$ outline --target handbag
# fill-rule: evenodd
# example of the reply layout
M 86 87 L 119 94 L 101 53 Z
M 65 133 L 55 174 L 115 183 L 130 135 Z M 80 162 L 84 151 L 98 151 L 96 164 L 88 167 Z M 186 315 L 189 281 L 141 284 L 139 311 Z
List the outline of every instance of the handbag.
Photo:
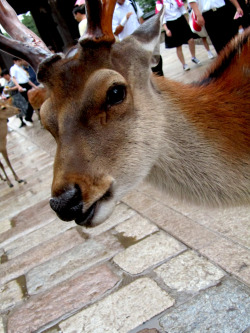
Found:
M 189 15 L 189 25 L 192 32 L 196 34 L 200 37 L 207 37 L 208 35 L 206 30 L 204 26 L 202 27 L 198 24 L 197 20 L 197 16 L 195 14 L 193 10 L 192 9 Z
M 197 16 L 195 14 L 193 10 L 192 10 L 190 14 L 190 18 L 189 22 L 191 30 L 192 30 L 192 32 L 196 33 L 201 31 L 202 29 L 202 27 L 198 24 L 197 20 Z

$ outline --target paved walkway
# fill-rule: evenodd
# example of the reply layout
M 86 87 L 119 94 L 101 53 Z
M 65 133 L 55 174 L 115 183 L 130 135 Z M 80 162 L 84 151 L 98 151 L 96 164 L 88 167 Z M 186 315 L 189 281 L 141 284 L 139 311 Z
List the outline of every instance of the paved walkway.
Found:
M 56 147 L 49 134 L 41 128 L 37 119 L 32 126 L 18 129 L 19 122 L 15 117 L 9 121 L 8 149 L 11 161 L 18 175 L 27 180 L 27 184 L 17 184 L 11 189 L 6 183 L 0 182 L 0 283 L 1 287 L 0 302 L 0 333 L 56 332 L 113 333 L 158 332 L 181 333 L 237 333 L 250 332 L 250 208 L 245 207 L 215 210 L 186 205 L 165 196 L 144 183 L 119 203 L 111 217 L 103 224 L 91 230 L 60 221 L 50 209 L 48 204 L 52 177 L 53 155 Z M 197 46 L 197 57 L 203 61 L 203 67 L 191 64 L 186 46 L 184 51 L 191 69 L 189 73 L 184 73 L 173 50 L 165 50 L 162 45 L 165 75 L 188 83 L 199 76 L 211 61 L 207 59 L 203 46 Z

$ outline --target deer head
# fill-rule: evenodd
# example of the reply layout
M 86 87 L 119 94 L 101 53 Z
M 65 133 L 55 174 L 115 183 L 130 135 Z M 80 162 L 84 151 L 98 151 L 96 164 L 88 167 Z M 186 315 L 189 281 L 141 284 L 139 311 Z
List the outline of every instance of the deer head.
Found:
M 127 43 L 116 43 L 112 30 L 112 17 L 116 0 L 86 0 L 86 6 L 88 25 L 85 35 L 80 38 L 77 46 L 62 58 L 62 55 L 52 55 L 39 39 L 24 28 L 17 19 L 14 11 L 5 0 L 0 0 L 0 9 L 6 14 L 0 20 L 11 36 L 22 41 L 8 40 L 4 37 L 0 37 L 1 49 L 26 59 L 36 69 L 40 63 L 38 70 L 38 79 L 45 85 L 49 92 L 49 97 L 41 107 L 41 119 L 45 128 L 49 130 L 56 140 L 57 148 L 54 166 L 51 206 L 62 220 L 74 220 L 79 224 L 97 225 L 108 217 L 117 201 L 130 189 L 137 185 L 152 166 L 150 161 L 141 164 L 143 155 L 155 155 L 154 147 L 148 152 L 147 143 L 154 140 L 150 129 L 152 124 L 150 119 L 142 134 L 138 120 L 144 117 L 143 109 L 145 105 L 154 110 L 154 101 L 150 99 L 150 91 L 154 89 L 150 82 L 150 65 L 153 58 L 153 51 L 157 49 L 161 27 L 161 13 L 127 39 Z M 144 101 L 144 106 L 137 103 L 132 91 L 136 90 L 138 95 L 145 89 L 149 91 L 149 99 Z M 125 163 L 116 156 L 129 156 L 131 149 L 136 150 L 133 158 Z M 138 166 L 141 170 L 138 178 Z M 133 77 L 136 71 L 137 78 Z
M 126 43 L 116 43 L 112 31 L 112 14 L 116 1 L 93 1 L 87 1 L 88 25 L 87 33 L 79 41 L 76 54 L 61 60 L 53 57 L 39 66 L 38 77 L 48 88 L 50 92 L 50 97 L 43 105 L 41 111 L 41 117 L 44 127 L 50 131 L 57 143 L 57 150 L 55 159 L 51 206 L 62 220 L 74 220 L 79 224 L 97 225 L 109 216 L 115 204 L 128 190 L 136 186 L 147 173 L 152 165 L 151 160 L 142 165 L 142 158 L 144 154 L 155 155 L 154 147 L 148 151 L 147 143 L 154 140 L 150 129 L 152 124 L 149 120 L 142 134 L 140 126 L 140 118 L 144 118 L 143 108 L 146 104 L 153 110 L 153 100 L 150 101 L 150 91 L 155 88 L 150 86 L 150 65 L 154 49 L 159 41 L 159 34 L 161 26 L 160 15 L 149 22 L 150 29 L 146 26 L 127 39 Z M 141 105 L 137 103 L 132 91 L 136 91 L 139 96 L 144 89 L 148 90 L 149 99 Z M 129 157 L 132 149 L 135 155 L 125 162 L 117 156 Z M 138 178 L 138 169 L 141 170 Z M 133 76 L 136 71 L 137 77 Z
M 4 120 L 15 115 L 19 114 L 19 109 L 13 106 L 12 105 L 12 101 L 10 97 L 8 100 L 0 100 L 0 117 L 1 121 L 3 118 Z
M 86 34 L 80 38 L 78 45 L 64 57 L 60 55 L 49 56 L 47 51 L 40 54 L 44 59 L 38 69 L 38 79 L 48 88 L 49 96 L 41 107 L 41 119 L 44 126 L 53 136 L 57 144 L 57 148 L 54 165 L 54 175 L 50 205 L 60 218 L 66 221 L 75 220 L 77 224 L 91 226 L 99 225 L 110 215 L 116 202 L 145 178 L 157 184 L 167 191 L 193 201 L 219 204 L 250 202 L 249 116 L 246 111 L 249 104 L 249 42 L 237 44 L 229 55 L 225 54 L 220 59 L 212 74 L 204 79 L 199 85 L 186 86 L 153 76 L 151 72 L 151 64 L 158 50 L 163 10 L 145 23 L 130 36 L 116 44 L 112 31 L 112 15 L 116 0 L 86 0 L 88 26 Z M 230 94 L 226 93 L 227 85 L 227 77 L 235 73 L 234 80 L 239 85 L 231 87 Z M 234 58 L 234 70 L 224 70 L 221 78 L 216 81 L 215 77 Z M 35 55 L 27 53 L 36 67 Z M 236 132 L 237 142 L 233 142 L 232 130 Z M 240 153 L 234 153 L 233 158 L 231 152 L 237 150 L 240 143 Z M 230 116 L 237 109 L 237 115 Z M 215 104 L 213 98 L 220 102 Z M 223 63 L 218 70 L 219 62 Z M 233 122 L 237 116 L 239 121 Z

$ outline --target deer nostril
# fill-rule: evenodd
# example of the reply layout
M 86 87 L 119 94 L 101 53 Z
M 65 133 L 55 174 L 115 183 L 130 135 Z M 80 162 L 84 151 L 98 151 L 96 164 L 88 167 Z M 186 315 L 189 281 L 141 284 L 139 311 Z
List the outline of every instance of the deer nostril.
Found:
M 75 187 L 68 190 L 61 194 L 60 196 L 51 198 L 50 201 L 50 205 L 51 207 L 57 214 L 62 220 L 69 221 L 73 220 L 82 212 L 83 206 L 82 198 L 81 193 L 80 187 L 76 185 Z

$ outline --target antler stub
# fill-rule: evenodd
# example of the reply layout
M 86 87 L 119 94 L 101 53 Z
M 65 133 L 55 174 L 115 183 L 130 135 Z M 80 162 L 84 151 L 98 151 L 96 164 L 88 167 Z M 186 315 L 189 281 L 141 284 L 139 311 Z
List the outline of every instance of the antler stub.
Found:
M 86 0 L 85 4 L 86 8 L 87 18 L 87 28 L 86 32 L 80 39 L 81 46 L 87 42 L 87 41 L 100 42 L 115 43 L 115 38 L 112 29 L 112 19 L 115 6 L 117 0 Z

